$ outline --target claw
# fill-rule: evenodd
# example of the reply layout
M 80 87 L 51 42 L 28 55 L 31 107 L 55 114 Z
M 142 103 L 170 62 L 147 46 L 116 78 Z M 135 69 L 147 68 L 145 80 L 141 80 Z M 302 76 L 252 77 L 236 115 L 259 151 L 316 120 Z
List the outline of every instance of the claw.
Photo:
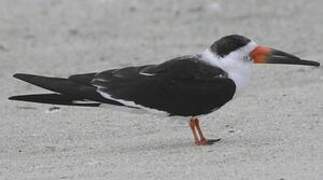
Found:
M 199 141 L 196 141 L 195 144 L 198 145 L 211 145 L 215 143 L 216 142 L 220 141 L 222 139 L 220 138 L 216 139 L 203 139 Z

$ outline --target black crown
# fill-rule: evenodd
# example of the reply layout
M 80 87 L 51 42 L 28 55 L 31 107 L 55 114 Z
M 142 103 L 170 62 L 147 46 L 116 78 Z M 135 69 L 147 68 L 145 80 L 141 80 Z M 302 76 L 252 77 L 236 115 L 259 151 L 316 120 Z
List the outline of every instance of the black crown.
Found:
M 215 53 L 221 57 L 223 57 L 240 48 L 248 44 L 251 40 L 243 36 L 234 34 L 235 35 L 231 35 L 223 37 L 212 44 L 210 48 L 211 48 L 211 51 Z

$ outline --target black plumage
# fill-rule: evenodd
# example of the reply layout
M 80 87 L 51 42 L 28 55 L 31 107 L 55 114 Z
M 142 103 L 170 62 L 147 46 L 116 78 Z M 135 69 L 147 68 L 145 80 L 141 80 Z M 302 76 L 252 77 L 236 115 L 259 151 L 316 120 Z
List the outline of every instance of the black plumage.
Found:
M 199 60 L 194 56 L 187 56 L 168 61 L 159 65 L 154 65 L 134 67 L 129 67 L 121 69 L 105 71 L 97 74 L 93 80 L 92 84 L 99 87 L 99 92 L 109 94 L 112 98 L 130 101 L 143 106 L 167 112 L 171 115 L 191 116 L 209 113 L 209 112 L 220 107 L 232 98 L 235 91 L 235 84 L 222 69 L 209 65 Z
M 97 73 L 93 73 L 73 75 L 66 79 L 62 78 L 53 78 L 34 75 L 22 74 L 15 74 L 14 77 L 30 83 L 58 93 L 59 100 L 65 104 L 74 100 L 88 100 L 117 105 L 129 105 L 123 102 L 132 102 L 138 105 L 167 112 L 171 115 L 192 116 L 209 113 L 225 104 L 227 101 L 231 100 L 235 91 L 235 84 L 222 69 L 208 64 L 198 59 L 198 56 L 184 56 L 167 61 L 158 65 L 150 65 L 129 67 L 118 69 L 113 69 Z M 43 103 L 55 103 L 54 98 L 57 95 L 51 95 L 48 101 L 41 97 Z M 16 100 L 23 100 L 22 96 L 10 98 Z M 110 100 L 104 97 L 101 94 L 111 96 Z M 41 96 L 32 96 L 38 103 L 37 98 Z M 30 96 L 24 100 L 32 101 Z M 124 100 L 119 102 L 117 100 Z

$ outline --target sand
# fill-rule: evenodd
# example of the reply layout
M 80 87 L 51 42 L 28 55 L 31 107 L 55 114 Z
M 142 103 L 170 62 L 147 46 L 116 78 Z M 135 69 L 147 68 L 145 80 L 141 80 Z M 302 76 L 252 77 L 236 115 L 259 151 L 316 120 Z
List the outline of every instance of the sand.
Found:
M 47 105 L 8 101 L 7 97 L 19 94 L 48 92 L 12 78 L 12 73 L 21 72 L 63 77 L 76 73 L 101 71 L 110 68 L 161 62 L 176 56 L 200 52 L 221 36 L 233 33 L 245 35 L 259 43 L 289 52 L 308 59 L 314 59 L 323 63 L 323 33 L 322 12 L 323 0 L 288 0 L 284 1 L 256 0 L 235 1 L 231 0 L 143 1 L 109 0 L 36 0 L 30 1 L 0 0 L 0 81 L 1 85 L 0 106 L 0 179 L 168 179 L 250 179 L 319 180 L 323 178 L 323 68 L 270 65 L 255 65 L 251 84 L 241 95 L 216 112 L 201 118 L 203 129 L 207 137 L 214 138 L 222 137 L 221 141 L 211 146 L 194 146 L 191 132 L 185 120 L 178 118 L 162 117 L 145 113 L 135 113 L 119 110 L 106 106 L 98 108 L 72 107 Z

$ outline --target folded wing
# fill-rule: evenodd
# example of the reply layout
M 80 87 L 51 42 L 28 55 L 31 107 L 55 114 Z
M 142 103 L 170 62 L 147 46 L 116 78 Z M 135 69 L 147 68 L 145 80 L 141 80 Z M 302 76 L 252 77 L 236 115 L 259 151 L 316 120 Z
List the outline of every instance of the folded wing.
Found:
M 90 83 L 98 88 L 98 92 L 106 98 L 115 100 L 123 104 L 130 106 L 146 107 L 168 112 L 169 114 L 187 116 L 203 114 L 208 113 L 220 107 L 232 98 L 235 91 L 235 84 L 227 75 L 224 71 L 219 68 L 206 64 L 200 61 L 194 56 L 184 56 L 186 57 L 177 58 L 158 65 L 139 66 L 105 71 L 97 74 Z

